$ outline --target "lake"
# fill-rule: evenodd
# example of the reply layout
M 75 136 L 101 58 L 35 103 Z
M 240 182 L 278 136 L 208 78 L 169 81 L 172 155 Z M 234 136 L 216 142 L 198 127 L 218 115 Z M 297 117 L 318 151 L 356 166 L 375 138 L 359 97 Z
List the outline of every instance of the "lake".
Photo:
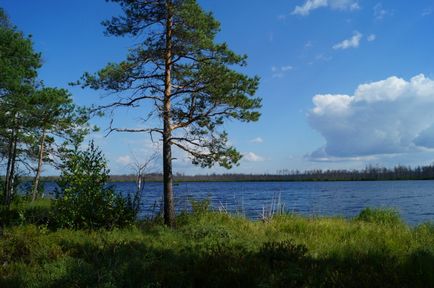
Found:
M 258 219 L 278 209 L 280 203 L 285 211 L 310 216 L 336 216 L 353 217 L 366 207 L 372 207 L 395 208 L 409 225 L 415 225 L 425 222 L 434 220 L 434 181 L 381 181 L 377 182 L 219 182 L 179 183 L 174 187 L 176 206 L 178 211 L 189 209 L 189 199 L 210 199 L 212 208 L 233 213 L 241 213 L 252 219 Z M 162 183 L 146 183 L 142 199 L 141 216 L 145 217 L 156 213 L 162 205 Z M 135 190 L 135 182 L 113 183 L 116 190 L 125 195 Z M 46 193 L 53 192 L 55 184 L 46 182 Z

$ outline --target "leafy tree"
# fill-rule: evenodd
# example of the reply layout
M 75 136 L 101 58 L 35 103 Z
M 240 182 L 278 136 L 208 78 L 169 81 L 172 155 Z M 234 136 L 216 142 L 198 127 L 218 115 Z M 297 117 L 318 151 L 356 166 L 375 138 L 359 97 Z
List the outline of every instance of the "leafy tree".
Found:
M 31 36 L 26 37 L 15 27 L 11 25 L 9 20 L 3 10 L 0 7 L 0 97 L 8 96 L 13 92 L 19 92 L 25 88 L 33 87 L 37 74 L 37 70 L 40 66 L 40 54 L 33 51 L 33 44 L 31 40 Z
M 70 94 L 66 89 L 48 88 L 44 88 L 35 92 L 30 99 L 31 112 L 29 110 L 30 116 L 34 119 L 32 124 L 37 144 L 36 151 L 37 164 L 36 173 L 32 189 L 32 201 L 36 199 L 39 186 L 40 177 L 44 161 L 52 161 L 57 151 L 56 147 L 53 147 L 57 139 L 63 139 L 67 141 L 73 138 L 78 138 L 78 143 L 82 140 L 89 130 L 88 124 L 88 114 L 86 109 L 78 107 L 74 104 Z
M 65 161 L 62 167 L 60 178 L 58 182 L 60 188 L 57 199 L 54 205 L 54 215 L 59 227 L 79 229 L 83 228 L 87 229 L 110 228 L 117 226 L 123 226 L 132 222 L 135 218 L 135 214 L 133 210 L 124 198 L 116 194 L 114 190 L 107 185 L 109 178 L 109 170 L 107 167 L 107 162 L 99 149 L 91 141 L 87 150 L 79 150 L 78 146 L 64 156 Z
M 4 10 L 0 7 L 0 27 L 10 27 L 10 23 L 9 19 L 6 14 Z
M 257 110 L 261 105 L 261 99 L 254 97 L 259 81 L 257 77 L 251 78 L 232 68 L 246 65 L 246 56 L 240 56 L 231 51 L 225 43 L 216 44 L 214 40 L 220 28 L 219 22 L 214 19 L 211 13 L 204 12 L 195 0 L 110 0 L 121 5 L 124 14 L 103 23 L 106 28 L 106 34 L 114 36 L 129 36 L 141 39 L 129 52 L 126 60 L 117 64 L 111 63 L 94 75 L 86 73 L 83 78 L 83 86 L 110 91 L 119 97 L 113 102 L 100 108 L 107 109 L 122 107 L 148 107 L 143 112 L 146 120 L 143 129 L 116 128 L 111 125 L 110 132 L 145 132 L 160 135 L 162 139 L 164 186 L 164 217 L 166 225 L 173 226 L 175 222 L 172 183 L 172 145 L 190 154 L 193 164 L 210 167 L 216 163 L 229 169 L 240 160 L 241 156 L 234 147 L 229 146 L 227 133 L 220 128 L 226 119 L 234 119 L 247 122 L 258 120 L 260 114 Z
M 40 54 L 34 52 L 31 37 L 26 37 L 11 24 L 4 11 L 0 8 L 0 152 L 1 160 L 7 160 L 3 202 L 8 205 L 15 191 L 17 168 L 20 164 L 32 171 L 31 161 L 36 160 L 38 164 L 32 194 L 33 201 L 36 198 L 43 162 L 52 159 L 56 151 L 55 146 L 59 139 L 66 140 L 73 138 L 82 138 L 88 129 L 87 123 L 88 117 L 85 109 L 78 107 L 72 102 L 71 96 L 65 89 L 44 88 L 37 79 L 37 70 L 40 66 Z
M 37 69 L 40 67 L 40 55 L 33 50 L 33 45 L 30 37 L 26 37 L 14 27 L 10 23 L 3 10 L 0 13 L 0 137 L 1 149 L 0 153 L 4 159 L 7 159 L 3 202 L 9 206 L 14 190 L 14 182 L 17 163 L 21 154 L 26 151 L 20 145 L 31 140 L 26 130 L 29 119 L 24 111 L 29 107 L 28 104 L 29 96 L 33 93 L 36 86 Z

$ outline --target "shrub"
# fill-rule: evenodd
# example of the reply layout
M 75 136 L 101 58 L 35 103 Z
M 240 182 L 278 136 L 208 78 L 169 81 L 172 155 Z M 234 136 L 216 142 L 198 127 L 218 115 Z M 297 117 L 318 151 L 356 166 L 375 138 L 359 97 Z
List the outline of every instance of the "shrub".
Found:
M 113 188 L 108 186 L 109 172 L 107 166 L 107 162 L 99 149 L 95 145 L 91 141 L 87 150 L 81 151 L 77 148 L 67 154 L 61 169 L 61 174 L 58 184 L 61 190 L 56 192 L 57 198 L 54 205 L 54 212 L 57 223 L 56 227 L 79 229 L 83 228 L 87 229 L 110 228 L 128 225 L 135 220 L 135 212 L 129 202 L 115 192 Z
M 193 214 L 203 214 L 209 211 L 210 209 L 210 200 L 209 198 L 201 200 L 196 200 L 192 198 L 191 200 L 190 198 L 190 202 Z
M 259 255 L 267 262 L 273 266 L 277 263 L 293 262 L 303 259 L 306 255 L 308 251 L 306 246 L 300 244 L 296 244 L 290 240 L 279 242 L 267 242 L 263 244 L 259 251 Z
M 392 209 L 367 208 L 363 210 L 359 214 L 356 218 L 355 217 L 356 221 L 360 221 L 385 225 L 403 225 L 402 219 L 401 219 L 399 214 L 396 210 Z

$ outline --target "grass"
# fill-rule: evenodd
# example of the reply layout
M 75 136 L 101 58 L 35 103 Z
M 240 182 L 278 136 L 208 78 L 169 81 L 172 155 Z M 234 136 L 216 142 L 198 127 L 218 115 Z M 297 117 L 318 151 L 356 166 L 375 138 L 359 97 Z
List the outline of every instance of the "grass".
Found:
M 81 231 L 63 230 L 51 231 L 47 225 L 31 224 L 31 218 L 19 224 L 8 225 L 4 228 L 0 240 L 0 287 L 434 287 L 434 225 L 425 224 L 412 228 L 403 223 L 395 211 L 367 209 L 354 219 L 350 220 L 339 218 L 309 218 L 293 215 L 276 216 L 266 221 L 253 222 L 242 217 L 200 210 L 192 213 L 180 215 L 177 220 L 177 228 L 172 230 L 165 227 L 158 220 L 142 222 L 127 228 L 118 230 Z
M 0 205 L 0 226 L 13 226 L 27 224 L 44 225 L 48 224 L 51 216 L 51 208 L 52 200 L 48 199 L 40 199 L 34 202 L 29 202 L 23 197 L 17 197 L 14 201 L 9 208 Z

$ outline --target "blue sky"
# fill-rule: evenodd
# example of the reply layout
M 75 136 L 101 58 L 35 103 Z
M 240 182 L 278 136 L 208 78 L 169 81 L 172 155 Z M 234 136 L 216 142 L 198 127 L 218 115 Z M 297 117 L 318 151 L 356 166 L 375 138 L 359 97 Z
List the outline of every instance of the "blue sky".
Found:
M 198 0 L 203 8 L 212 12 L 223 26 L 217 40 L 227 42 L 233 50 L 249 56 L 249 64 L 244 72 L 262 77 L 257 95 L 263 98 L 262 116 L 259 122 L 250 124 L 229 122 L 224 126 L 229 131 L 230 140 L 245 156 L 240 165 L 231 172 L 258 173 L 273 173 L 282 169 L 349 168 L 362 168 L 368 164 L 389 166 L 399 164 L 408 165 L 429 164 L 434 161 L 434 44 L 434 2 L 426 0 L 412 1 L 331 0 L 218 0 Z M 77 103 L 83 105 L 101 102 L 100 97 L 104 93 L 68 87 L 68 82 L 77 81 L 84 72 L 95 72 L 107 63 L 122 60 L 135 39 L 105 37 L 100 22 L 119 13 L 118 6 L 101 0 L 80 0 L 70 1 L 48 0 L 0 0 L 0 6 L 5 9 L 14 23 L 27 34 L 32 34 L 36 49 L 43 54 L 44 64 L 39 77 L 49 86 L 66 87 L 72 92 Z M 146 157 L 154 148 L 147 135 L 113 134 L 107 138 L 103 137 L 109 121 L 104 118 L 92 121 L 103 129 L 92 136 L 102 148 L 110 162 L 113 173 L 129 173 L 128 163 L 134 158 Z M 201 169 L 191 166 L 183 154 L 176 152 L 175 171 L 188 174 L 197 173 L 226 172 L 219 168 Z M 138 124 L 139 111 L 122 111 L 118 117 L 118 122 L 135 128 Z M 47 168 L 47 174 L 54 172 Z

